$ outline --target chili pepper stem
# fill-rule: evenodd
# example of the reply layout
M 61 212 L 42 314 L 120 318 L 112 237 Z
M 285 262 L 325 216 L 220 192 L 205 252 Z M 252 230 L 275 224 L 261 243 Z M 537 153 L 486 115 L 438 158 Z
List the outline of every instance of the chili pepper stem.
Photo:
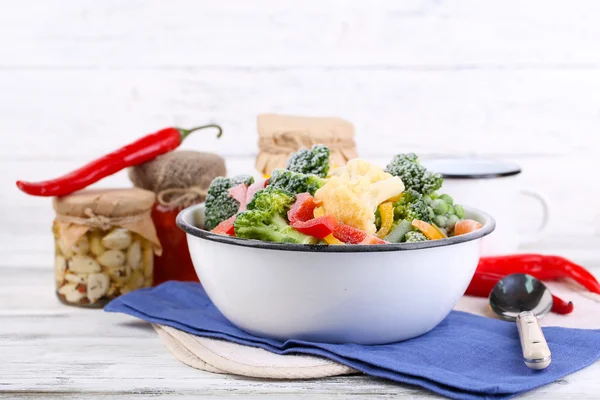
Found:
M 181 136 L 181 141 L 182 141 L 193 132 L 197 131 L 198 130 L 209 128 L 214 128 L 218 129 L 217 138 L 221 137 L 223 132 L 221 127 L 219 125 L 213 124 L 208 124 L 210 125 L 205 125 L 192 128 L 193 129 L 189 129 L 175 128 L 180 132 Z

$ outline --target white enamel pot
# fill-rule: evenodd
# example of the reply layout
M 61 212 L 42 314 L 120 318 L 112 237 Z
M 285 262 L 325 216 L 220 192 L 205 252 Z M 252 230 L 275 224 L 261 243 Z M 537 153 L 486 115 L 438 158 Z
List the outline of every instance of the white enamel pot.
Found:
M 481 238 L 495 230 L 495 222 L 489 215 L 474 209 L 465 208 L 467 217 L 483 223 L 483 228 L 468 234 L 436 241 L 382 245 L 361 245 L 319 246 L 273 243 L 222 236 L 203 230 L 204 204 L 198 204 L 185 209 L 177 217 L 177 225 L 187 233 L 188 245 L 196 272 L 209 297 L 224 316 L 241 329 L 255 335 L 282 340 L 293 339 L 333 343 L 381 344 L 410 339 L 430 331 L 446 317 L 463 294 L 472 278 L 479 260 Z

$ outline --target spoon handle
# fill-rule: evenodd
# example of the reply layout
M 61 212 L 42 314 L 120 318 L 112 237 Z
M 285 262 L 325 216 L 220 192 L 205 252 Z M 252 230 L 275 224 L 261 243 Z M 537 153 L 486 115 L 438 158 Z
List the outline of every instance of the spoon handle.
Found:
M 527 311 L 519 314 L 517 318 L 517 324 L 519 332 L 523 355 L 525 364 L 532 369 L 540 370 L 548 367 L 551 362 L 551 354 L 542 330 L 540 326 L 537 317 L 532 313 Z

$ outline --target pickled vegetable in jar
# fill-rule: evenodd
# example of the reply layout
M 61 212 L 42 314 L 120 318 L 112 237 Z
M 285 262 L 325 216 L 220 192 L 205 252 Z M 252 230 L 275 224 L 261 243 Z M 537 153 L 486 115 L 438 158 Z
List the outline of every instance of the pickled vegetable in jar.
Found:
M 143 287 L 150 287 L 153 283 L 154 255 L 160 255 L 162 250 L 151 216 L 151 209 L 155 199 L 154 193 L 139 189 L 112 189 L 108 190 L 84 190 L 71 195 L 53 199 L 56 216 L 53 226 L 55 245 L 55 277 L 57 298 L 65 304 L 86 307 L 100 308 L 118 296 Z

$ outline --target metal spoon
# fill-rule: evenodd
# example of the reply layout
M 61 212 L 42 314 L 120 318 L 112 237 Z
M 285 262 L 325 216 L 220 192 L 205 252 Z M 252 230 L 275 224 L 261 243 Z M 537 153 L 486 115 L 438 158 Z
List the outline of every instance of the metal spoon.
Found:
M 512 274 L 505 277 L 497 283 L 490 294 L 489 301 L 491 309 L 504 320 L 516 321 L 519 332 L 524 361 L 529 368 L 538 370 L 545 369 L 551 362 L 551 353 L 537 319 L 544 316 L 551 310 L 553 303 L 552 294 L 543 283 L 534 277 L 526 274 Z

